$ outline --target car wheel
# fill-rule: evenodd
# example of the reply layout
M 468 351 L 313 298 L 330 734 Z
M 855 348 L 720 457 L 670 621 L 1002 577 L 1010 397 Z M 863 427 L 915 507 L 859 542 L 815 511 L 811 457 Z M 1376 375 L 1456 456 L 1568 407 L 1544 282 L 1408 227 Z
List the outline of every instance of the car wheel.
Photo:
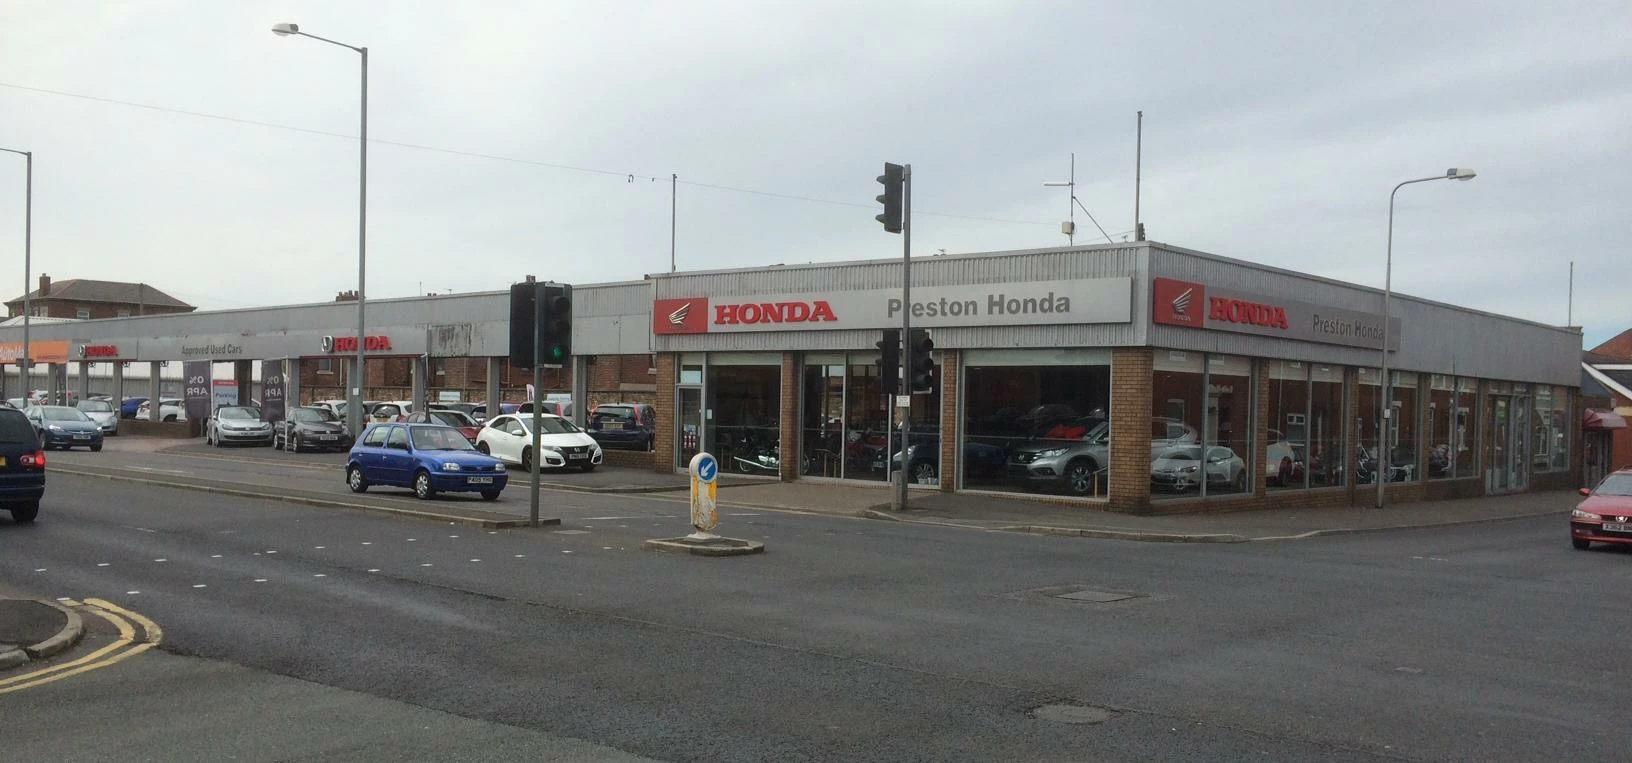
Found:
M 1075 495 L 1082 496 L 1093 495 L 1096 489 L 1098 477 L 1097 472 L 1097 466 L 1092 460 L 1077 460 L 1069 463 L 1066 468 L 1064 477 L 1067 490 Z
M 436 491 L 432 483 L 428 472 L 422 470 L 416 473 L 414 484 L 414 490 L 416 498 L 423 500 L 428 500 L 434 497 Z
M 1589 540 L 1572 538 L 1571 540 L 1573 548 L 1577 550 L 1586 550 L 1590 547 L 1591 543 Z
M 501 493 L 497 490 L 489 490 L 487 491 L 482 491 L 480 494 L 483 500 L 489 501 L 493 501 L 499 498 Z
M 355 493 L 364 493 L 368 489 L 369 485 L 360 468 L 356 466 L 350 466 L 347 471 L 347 483 L 350 490 Z
M 100 452 L 103 448 L 103 443 L 95 443 L 91 445 L 90 444 L 89 448 L 91 452 Z
M 302 446 L 298 432 L 288 438 L 289 442 L 289 447 L 292 452 L 297 453 L 302 452 Z
M 932 484 L 938 481 L 938 470 L 935 464 L 928 462 L 921 462 L 912 466 L 912 482 L 918 484 Z
M 20 524 L 26 524 L 34 522 L 38 514 L 39 508 L 39 501 L 29 501 L 31 502 L 13 505 L 10 509 L 11 514 L 14 521 Z
M 592 463 L 586 463 L 579 466 L 580 470 L 585 473 L 593 471 L 597 465 Z
M 476 445 L 476 449 L 484 455 L 491 455 L 490 446 L 485 442 L 478 442 Z
M 1247 487 L 1246 470 L 1242 469 L 1236 476 L 1233 487 L 1236 493 L 1243 493 L 1247 492 Z
M 530 447 L 526 447 L 521 454 L 521 469 L 530 473 L 532 469 L 532 452 Z

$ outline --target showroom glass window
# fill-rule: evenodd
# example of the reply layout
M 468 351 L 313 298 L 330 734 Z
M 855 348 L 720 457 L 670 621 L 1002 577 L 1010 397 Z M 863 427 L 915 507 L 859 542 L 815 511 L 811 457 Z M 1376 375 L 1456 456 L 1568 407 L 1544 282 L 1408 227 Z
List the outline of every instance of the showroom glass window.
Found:
M 781 375 L 780 354 L 756 353 L 732 354 L 719 353 L 709 355 L 704 388 L 707 400 L 703 419 L 705 440 L 719 459 L 723 471 L 772 476 L 779 474 Z
M 1310 410 L 1307 424 L 1309 448 L 1307 469 L 1310 487 L 1330 487 L 1344 485 L 1347 417 L 1344 392 L 1344 367 L 1312 363 L 1309 370 Z
M 1203 353 L 1159 349 L 1154 352 L 1152 378 L 1151 447 L 1151 500 L 1156 501 L 1201 493 L 1202 433 L 1207 396 L 1205 386 L 1205 358 Z
M 1478 379 L 1459 377 L 1457 381 L 1456 404 L 1453 425 L 1455 429 L 1453 459 L 1454 475 L 1459 478 L 1477 477 L 1476 460 L 1480 441 L 1479 437 L 1481 417 L 1477 415 L 1477 399 Z
M 1563 471 L 1569 469 L 1569 400 L 1567 388 L 1544 385 L 1537 385 L 1533 394 L 1534 407 L 1533 472 Z
M 1252 468 L 1254 462 L 1253 380 L 1251 359 L 1237 356 L 1207 355 L 1207 400 L 1205 433 L 1208 446 L 1204 451 L 1205 495 L 1239 494 L 1252 492 L 1255 485 Z
M 1098 497 L 1106 494 L 1109 457 L 1110 352 L 1104 350 L 972 350 L 964 352 L 964 418 L 959 445 L 964 488 L 1007 491 L 1036 490 L 1078 497 Z
M 1375 368 L 1358 368 L 1356 372 L 1356 410 L 1355 414 L 1356 438 L 1358 450 L 1356 454 L 1356 484 L 1368 484 L 1373 482 L 1378 468 L 1378 449 L 1381 440 L 1379 426 L 1381 391 L 1379 370 Z
M 847 363 L 844 353 L 810 354 L 805 356 L 802 383 L 801 433 L 805 456 L 801 465 L 801 475 L 839 478 L 844 476 L 846 446 L 845 437 L 845 383 Z
M 1449 375 L 1435 374 L 1430 377 L 1429 392 L 1424 416 L 1427 441 L 1427 462 L 1424 470 L 1428 479 L 1446 479 L 1454 476 L 1454 462 L 1456 427 L 1455 379 Z
M 801 397 L 801 427 L 805 447 L 799 470 L 801 474 L 858 480 L 885 481 L 889 472 L 902 467 L 900 434 L 906 427 L 896 419 L 893 438 L 890 399 L 883 387 L 877 350 L 864 352 L 812 354 L 805 356 Z M 939 425 L 941 376 L 956 371 L 940 367 L 939 356 L 933 393 L 912 396 L 911 441 L 906 460 L 916 484 L 937 484 L 939 479 Z
M 707 447 L 703 441 L 704 408 L 703 391 L 705 356 L 689 352 L 680 358 L 680 367 L 677 381 L 676 434 L 678 441 L 675 454 L 677 468 L 688 468 L 691 459 Z
M 1396 371 L 1392 372 L 1391 405 L 1388 445 L 1391 481 L 1414 481 L 1422 479 L 1417 462 L 1417 449 L 1419 429 L 1419 377 L 1417 373 Z
M 1309 403 L 1308 364 L 1295 361 L 1267 361 L 1269 381 L 1268 398 L 1268 441 L 1266 445 L 1265 471 L 1268 490 L 1307 487 L 1309 442 L 1308 411 Z

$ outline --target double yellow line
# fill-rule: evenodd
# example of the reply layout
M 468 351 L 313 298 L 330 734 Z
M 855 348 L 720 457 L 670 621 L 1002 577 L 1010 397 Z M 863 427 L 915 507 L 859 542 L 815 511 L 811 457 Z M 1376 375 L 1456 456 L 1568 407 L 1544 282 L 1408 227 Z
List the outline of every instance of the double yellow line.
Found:
M 62 602 L 105 619 L 118 630 L 119 636 L 115 641 L 83 657 L 28 673 L 0 680 L 0 695 L 31 688 L 112 665 L 153 648 L 159 644 L 163 635 L 159 626 L 147 617 L 101 599 L 87 597 L 83 604 L 70 600 Z M 140 626 L 144 634 L 138 637 L 135 627 Z

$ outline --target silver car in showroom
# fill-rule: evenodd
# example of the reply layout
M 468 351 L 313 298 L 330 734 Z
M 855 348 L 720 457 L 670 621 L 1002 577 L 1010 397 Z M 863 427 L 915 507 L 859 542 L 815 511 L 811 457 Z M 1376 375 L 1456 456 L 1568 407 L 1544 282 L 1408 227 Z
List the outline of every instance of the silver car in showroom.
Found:
M 1095 424 L 1079 440 L 1043 439 L 1026 442 L 1011 448 L 1008 460 L 1008 477 L 1024 485 L 1057 486 L 1073 496 L 1096 496 L 1105 495 L 1110 443 L 1110 421 L 1102 420 Z M 1196 429 L 1175 419 L 1152 418 L 1151 457 L 1177 445 L 1199 442 L 1200 438 Z

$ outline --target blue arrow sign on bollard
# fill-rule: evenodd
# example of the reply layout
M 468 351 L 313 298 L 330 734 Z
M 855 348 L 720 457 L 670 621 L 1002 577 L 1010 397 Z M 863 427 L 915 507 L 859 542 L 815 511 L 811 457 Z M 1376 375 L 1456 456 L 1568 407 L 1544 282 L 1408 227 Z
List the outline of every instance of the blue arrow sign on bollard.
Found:
M 698 531 L 690 537 L 699 540 L 716 538 L 712 531 L 717 527 L 718 517 L 716 505 L 718 464 L 717 459 L 709 453 L 703 452 L 695 455 L 689 464 L 692 477 L 690 487 L 690 505 L 692 526 Z

